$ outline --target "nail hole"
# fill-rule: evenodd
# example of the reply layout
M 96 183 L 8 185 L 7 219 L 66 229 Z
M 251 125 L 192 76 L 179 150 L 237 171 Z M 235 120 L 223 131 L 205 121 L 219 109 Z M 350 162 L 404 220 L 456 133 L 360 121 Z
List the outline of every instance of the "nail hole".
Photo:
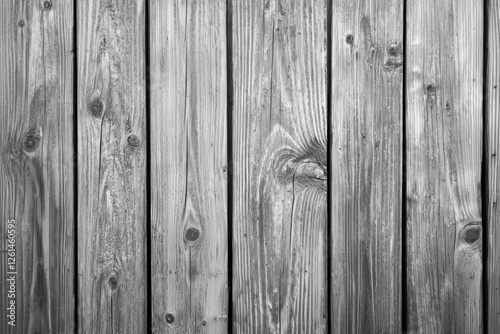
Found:
M 207 322 L 205 320 L 203 321 L 202 322 L 202 326 L 206 326 Z
M 186 239 L 190 241 L 196 241 L 199 237 L 200 233 L 198 229 L 194 228 L 189 228 L 186 233 Z
M 167 323 L 172 324 L 175 320 L 175 318 L 173 314 L 171 313 L 167 313 L 165 317 Z

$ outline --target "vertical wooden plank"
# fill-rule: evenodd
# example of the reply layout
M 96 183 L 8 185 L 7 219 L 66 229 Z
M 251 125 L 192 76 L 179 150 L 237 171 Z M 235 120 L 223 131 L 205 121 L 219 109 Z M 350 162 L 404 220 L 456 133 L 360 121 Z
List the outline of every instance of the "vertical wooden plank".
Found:
M 232 4 L 232 52 L 234 100 L 233 123 L 234 190 L 233 275 L 234 331 L 238 333 L 313 333 L 326 332 L 327 294 L 326 272 L 327 174 L 327 5 L 326 1 L 305 1 L 273 0 L 261 2 L 234 0 Z
M 75 324 L 74 257 L 74 194 L 73 99 L 73 1 L 33 1 L 0 1 L 0 8 L 0 236 L 1 240 L 0 273 L 0 333 L 72 333 Z M 8 324 L 10 311 L 11 301 L 15 301 L 15 327 Z M 7 280 L 15 276 L 15 298 L 11 298 L 11 287 Z M 15 264 L 10 268 L 10 259 L 15 252 Z M 9 221 L 14 223 L 8 227 Z
M 146 169 L 145 94 L 145 1 L 91 0 L 77 1 L 78 83 L 78 241 L 79 330 L 84 333 L 145 333 L 147 324 L 146 299 Z
M 228 270 L 227 205 L 228 201 L 227 184 L 227 124 L 226 1 L 177 0 L 173 1 L 150 0 L 151 117 L 151 174 L 152 260 L 152 306 L 153 332 L 158 333 L 227 333 L 228 321 Z
M 401 270 L 402 140 L 403 34 L 403 3 L 397 0 L 383 1 L 343 1 L 333 1 L 332 20 L 332 56 L 331 169 L 331 232 L 332 238 L 331 315 L 332 331 L 338 333 L 396 333 L 401 331 Z
M 488 150 L 487 158 L 488 180 L 488 187 L 489 199 L 483 199 L 488 201 L 488 240 L 487 275 L 488 306 L 487 311 L 488 327 L 488 333 L 495 333 L 500 332 L 500 219 L 500 209 L 498 199 L 500 188 L 500 166 L 498 162 L 498 155 L 500 151 L 500 58 L 500 5 L 498 1 L 494 0 L 488 0 L 486 13 L 487 17 L 487 48 L 488 52 L 487 59 L 486 98 L 486 107 L 487 129 L 488 138 L 486 143 Z
M 423 1 L 407 3 L 407 50 L 408 60 L 406 69 L 407 103 L 407 200 L 408 321 L 409 331 L 417 333 L 480 333 L 482 329 L 482 254 L 481 181 L 482 135 L 483 13 L 483 1 Z

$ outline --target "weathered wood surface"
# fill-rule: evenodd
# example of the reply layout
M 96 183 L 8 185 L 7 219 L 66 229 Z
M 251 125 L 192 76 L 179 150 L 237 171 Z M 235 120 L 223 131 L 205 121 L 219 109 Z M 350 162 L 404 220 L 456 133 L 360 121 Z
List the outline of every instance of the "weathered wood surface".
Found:
M 396 333 L 401 331 L 401 286 L 402 136 L 403 107 L 402 102 L 403 74 L 403 3 L 397 0 L 385 1 L 345 1 L 333 1 L 332 20 L 332 56 L 331 165 L 330 175 L 331 197 L 331 292 L 331 317 L 332 331 L 336 333 Z
M 232 55 L 234 100 L 232 129 L 233 133 L 234 184 L 233 251 L 233 330 L 237 333 L 312 333 L 326 332 L 327 312 L 327 225 L 327 1 L 273 1 L 259 2 L 234 0 L 232 4 Z
M 153 333 L 227 333 L 228 321 L 228 243 L 227 232 L 228 212 L 227 121 L 226 0 L 206 1 L 162 1 L 150 0 L 151 114 L 151 159 L 152 295 Z
M 488 50 L 487 59 L 487 74 L 485 83 L 486 87 L 486 127 L 488 136 L 486 141 L 487 149 L 486 161 L 488 174 L 488 199 L 484 199 L 488 205 L 487 219 L 488 227 L 487 243 L 488 247 L 487 254 L 487 278 L 486 282 L 488 294 L 487 299 L 488 303 L 486 309 L 488 322 L 486 325 L 489 333 L 500 333 L 500 205 L 499 201 L 500 183 L 500 166 L 498 162 L 500 151 L 500 49 L 500 3 L 496 0 L 488 0 L 487 5 L 487 42 L 486 49 Z
M 0 203 L 0 235 L 1 239 L 0 274 L 0 333 L 69 333 L 75 326 L 74 255 L 74 211 L 73 82 L 73 56 L 72 52 L 73 2 L 65 1 L 54 3 L 47 1 L 0 1 Z M 7 309 L 9 303 L 7 278 L 13 275 L 8 272 L 16 272 L 16 327 L 8 326 Z M 16 268 L 7 267 L 7 222 L 15 219 L 16 233 Z
M 147 320 L 146 255 L 146 152 L 147 144 L 145 98 L 145 2 L 107 0 L 101 1 L 83 0 L 77 2 L 77 21 L 78 59 L 77 63 L 78 95 L 77 117 L 78 123 L 78 312 L 79 331 L 85 333 L 146 333 Z
M 407 2 L 407 54 L 406 75 L 407 97 L 407 236 L 408 294 L 407 298 L 409 331 L 413 333 L 482 333 L 482 229 L 481 206 L 482 112 L 483 32 L 483 1 L 433 1 Z

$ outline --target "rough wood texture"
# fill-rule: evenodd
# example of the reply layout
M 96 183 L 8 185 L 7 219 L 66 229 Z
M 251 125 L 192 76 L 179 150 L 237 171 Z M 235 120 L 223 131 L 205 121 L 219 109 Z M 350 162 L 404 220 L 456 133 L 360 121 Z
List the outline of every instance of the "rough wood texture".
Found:
M 227 205 L 228 201 L 227 182 L 227 121 L 226 0 L 202 1 L 190 1 L 182 0 L 170 1 L 150 0 L 151 42 L 150 46 L 151 66 L 151 194 L 152 240 L 152 293 L 153 333 L 227 333 L 228 321 L 228 270 Z
M 403 4 L 400 0 L 383 1 L 353 1 L 333 1 L 332 34 L 332 56 L 331 169 L 330 178 L 331 182 L 332 288 L 330 294 L 332 309 L 331 317 L 332 331 L 336 333 L 396 333 L 401 331 L 401 236 L 402 146 L 403 28 Z
M 78 77 L 78 287 L 79 330 L 84 333 L 145 333 L 147 324 L 146 299 L 146 168 L 145 95 L 145 5 L 143 1 L 129 1 L 107 0 L 100 1 L 82 0 L 77 2 Z
M 425 0 L 417 2 L 408 2 L 407 17 L 407 65 L 406 69 L 407 101 L 407 203 L 408 319 L 409 331 L 413 333 L 482 333 L 482 233 L 481 208 L 482 108 L 483 32 L 483 1 L 457 1 L 449 0 L 437 1 Z
M 488 152 L 486 159 L 488 174 L 488 188 L 489 198 L 484 200 L 488 200 L 488 237 L 487 278 L 488 304 L 486 309 L 488 322 L 488 333 L 496 333 L 500 332 L 500 205 L 498 197 L 500 190 L 500 166 L 498 162 L 500 151 L 500 41 L 500 3 L 496 0 L 488 0 L 487 10 L 486 12 L 488 17 L 487 34 L 488 38 L 486 47 L 488 51 L 487 60 L 486 96 L 487 140 L 486 144 Z
M 234 333 L 315 333 L 326 332 L 327 302 L 326 266 L 327 250 L 326 240 L 327 204 L 327 60 L 327 1 L 269 1 L 261 2 L 233 0 L 232 5 L 232 38 L 234 103 L 233 122 L 234 192 L 233 277 Z
M 74 257 L 74 216 L 73 95 L 73 59 L 72 48 L 73 6 L 71 1 L 53 3 L 44 7 L 41 1 L 0 1 L 0 233 L 1 242 L 0 271 L 0 333 L 72 333 L 75 324 Z M 8 326 L 7 309 L 9 304 L 7 279 L 12 271 L 16 272 L 16 327 Z M 16 221 L 16 264 L 13 270 L 7 267 L 7 223 L 10 219 Z

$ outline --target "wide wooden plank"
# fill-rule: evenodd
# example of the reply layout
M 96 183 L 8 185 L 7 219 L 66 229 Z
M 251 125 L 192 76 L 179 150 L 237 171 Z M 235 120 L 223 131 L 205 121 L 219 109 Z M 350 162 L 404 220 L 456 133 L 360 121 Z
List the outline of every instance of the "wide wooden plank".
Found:
M 227 232 L 228 210 L 227 121 L 226 0 L 202 1 L 175 0 L 171 1 L 150 0 L 151 116 L 151 159 L 152 293 L 152 316 L 154 333 L 226 333 L 228 328 L 228 243 Z
M 486 13 L 487 17 L 487 33 L 488 38 L 486 47 L 488 51 L 487 58 L 486 101 L 487 140 L 485 144 L 488 152 L 486 159 L 488 174 L 488 199 L 484 199 L 488 205 L 487 220 L 488 224 L 487 235 L 488 248 L 487 253 L 487 288 L 488 294 L 487 298 L 488 304 L 486 309 L 488 322 L 488 333 L 500 333 L 500 204 L 498 200 L 500 189 L 500 166 L 498 162 L 498 154 L 500 154 L 500 36 L 500 3 L 496 0 L 488 0 Z
M 327 244 L 327 43 L 327 1 L 287 0 L 258 2 L 233 0 L 232 5 L 232 54 L 234 101 L 232 129 L 233 133 L 234 183 L 233 212 L 233 330 L 237 333 L 314 333 L 326 332 L 327 303 Z
M 483 1 L 424 0 L 407 4 L 407 58 L 406 75 L 407 97 L 407 183 L 406 200 L 407 206 L 408 330 L 413 333 L 482 333 L 482 227 L 481 204 L 482 114 L 483 40 Z
M 78 81 L 78 248 L 78 313 L 79 330 L 84 333 L 146 333 L 147 320 L 146 297 L 146 162 L 145 57 L 145 1 L 91 0 L 77 1 Z
M 73 110 L 73 1 L 30 1 L 0 1 L 0 230 L 0 290 L 0 333 L 71 333 L 75 327 L 75 305 L 74 220 L 74 177 Z M 11 303 L 15 302 L 15 319 L 9 318 Z M 15 295 L 10 284 L 6 279 L 15 278 Z
M 403 38 L 403 3 L 397 0 L 383 1 L 343 1 L 333 1 L 332 20 L 332 59 L 331 164 L 331 255 L 331 317 L 332 331 L 336 333 L 396 333 L 401 331 L 401 280 L 402 136 Z

